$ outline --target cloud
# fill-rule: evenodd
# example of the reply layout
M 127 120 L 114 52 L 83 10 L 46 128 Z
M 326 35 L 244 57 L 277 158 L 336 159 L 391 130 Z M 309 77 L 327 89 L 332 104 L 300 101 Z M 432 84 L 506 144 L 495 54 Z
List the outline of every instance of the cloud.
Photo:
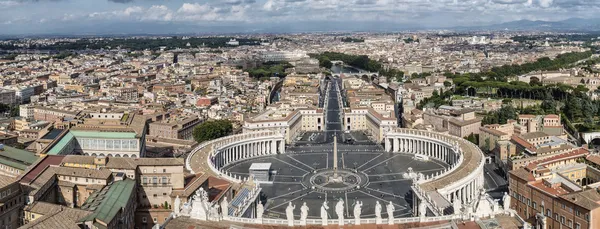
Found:
M 539 0 L 539 5 L 542 7 L 546 8 L 551 6 L 553 2 L 553 0 Z

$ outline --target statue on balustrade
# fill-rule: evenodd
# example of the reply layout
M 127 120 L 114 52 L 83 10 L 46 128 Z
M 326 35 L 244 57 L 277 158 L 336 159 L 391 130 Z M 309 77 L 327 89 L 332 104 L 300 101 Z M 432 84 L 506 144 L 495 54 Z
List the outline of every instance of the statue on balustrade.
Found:
M 378 202 L 380 201 L 376 201 L 375 209 L 376 223 L 376 224 L 380 224 L 382 223 L 382 219 L 381 215 L 382 207 L 380 203 Z
M 453 204 L 453 208 L 455 216 L 456 214 L 460 214 L 462 213 L 461 211 L 462 201 L 460 199 L 456 198 L 455 197 Z
M 228 214 L 229 206 L 228 198 L 227 197 L 223 197 L 225 198 L 221 201 L 221 208 L 222 216 L 224 220 L 227 220 L 229 216 Z
M 301 211 L 300 222 L 301 220 L 301 225 L 306 225 L 306 221 L 308 214 L 309 208 L 306 204 L 306 202 L 304 202 L 300 209 Z
M 261 221 L 262 221 L 262 219 L 264 211 L 264 206 L 259 202 L 256 207 L 256 218 Z
M 293 210 L 295 209 L 295 205 L 292 205 L 292 204 L 290 201 L 286 209 L 286 215 L 288 223 L 288 226 L 293 226 L 294 224 L 294 215 Z
M 174 200 L 173 210 L 173 214 L 174 218 L 175 218 L 180 215 L 181 205 L 181 200 L 179 196 L 180 195 L 177 195 L 175 201 Z
M 505 192 L 503 198 L 503 205 L 504 211 L 508 211 L 510 208 L 510 201 L 511 197 L 509 196 L 507 192 Z
M 418 207 L 418 212 L 420 217 L 425 217 L 426 215 L 427 208 L 425 203 L 423 199 L 419 204 Z
M 321 207 L 320 212 L 321 219 L 322 221 L 322 225 L 327 225 L 328 215 L 328 214 L 327 210 L 329 209 L 327 201 L 324 201 Z
M 355 205 L 354 206 L 353 213 L 355 221 L 355 225 L 360 225 L 360 218 L 362 205 L 363 205 L 361 201 L 356 201 Z
M 394 214 L 395 208 L 391 200 L 387 206 L 388 220 L 388 224 L 392 225 L 393 223 L 394 225 Z
M 340 225 L 344 225 L 344 213 L 343 215 L 344 207 L 344 201 L 340 198 L 336 205 L 335 210 L 338 217 L 338 224 Z

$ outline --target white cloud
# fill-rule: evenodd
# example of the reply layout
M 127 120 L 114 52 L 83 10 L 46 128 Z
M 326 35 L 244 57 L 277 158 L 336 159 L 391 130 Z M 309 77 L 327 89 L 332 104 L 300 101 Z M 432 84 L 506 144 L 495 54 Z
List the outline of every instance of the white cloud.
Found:
M 540 6 L 546 8 L 551 6 L 553 2 L 553 0 L 539 0 L 539 2 Z

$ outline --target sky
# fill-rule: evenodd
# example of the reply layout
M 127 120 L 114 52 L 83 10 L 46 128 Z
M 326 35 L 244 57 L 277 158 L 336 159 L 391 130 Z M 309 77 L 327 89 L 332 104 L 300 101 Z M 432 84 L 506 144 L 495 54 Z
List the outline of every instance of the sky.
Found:
M 306 29 L 319 30 L 327 30 L 378 27 L 386 28 L 391 25 L 434 28 L 486 25 L 519 20 L 534 20 L 557 21 L 575 17 L 580 18 L 599 18 L 600 0 L 200 0 L 13 0 L 0 0 L 0 35 L 15 34 L 51 34 L 70 33 L 75 34 L 98 33 L 125 33 L 220 32 L 245 32 L 275 30 L 289 31 Z

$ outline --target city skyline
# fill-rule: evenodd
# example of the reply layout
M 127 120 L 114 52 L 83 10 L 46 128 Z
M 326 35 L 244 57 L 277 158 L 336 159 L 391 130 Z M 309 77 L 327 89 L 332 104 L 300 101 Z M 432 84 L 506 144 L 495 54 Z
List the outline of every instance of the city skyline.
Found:
M 182 0 L 165 1 L 159 0 L 105 0 L 97 1 L 83 0 L 79 1 L 65 0 L 0 0 L 0 28 L 2 35 L 21 34 L 27 35 L 36 34 L 146 34 L 189 33 L 229 33 L 339 31 L 394 31 L 402 29 L 433 29 L 488 26 L 509 22 L 530 21 L 560 21 L 575 18 L 581 19 L 569 21 L 579 25 L 586 22 L 594 23 L 594 14 L 600 7 L 600 2 L 588 0 L 475 0 L 471 1 L 451 0 L 357 0 L 351 1 L 329 0 L 250 0 L 204 1 Z

